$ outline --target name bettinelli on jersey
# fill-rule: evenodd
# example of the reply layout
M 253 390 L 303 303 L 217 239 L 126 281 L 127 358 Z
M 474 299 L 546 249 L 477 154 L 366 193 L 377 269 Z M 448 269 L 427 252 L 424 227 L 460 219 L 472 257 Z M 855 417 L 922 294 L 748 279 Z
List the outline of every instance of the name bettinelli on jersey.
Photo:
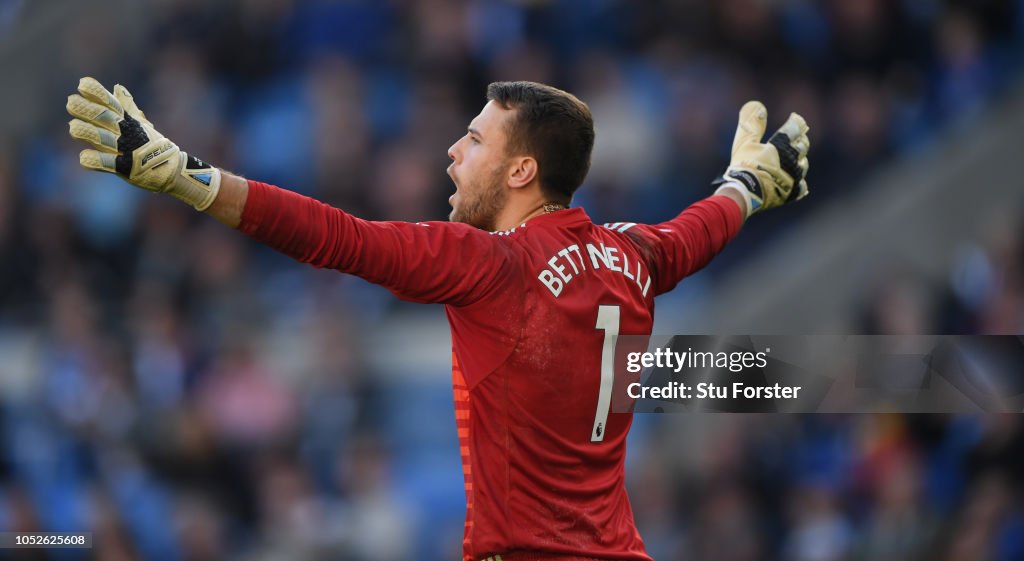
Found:
M 557 298 L 573 279 L 589 271 L 596 271 L 602 268 L 619 273 L 636 284 L 645 298 L 651 284 L 651 277 L 639 260 L 632 260 L 617 247 L 607 246 L 603 243 L 597 245 L 587 242 L 582 250 L 578 244 L 572 244 L 556 252 L 547 262 L 548 267 L 541 270 L 537 279 Z

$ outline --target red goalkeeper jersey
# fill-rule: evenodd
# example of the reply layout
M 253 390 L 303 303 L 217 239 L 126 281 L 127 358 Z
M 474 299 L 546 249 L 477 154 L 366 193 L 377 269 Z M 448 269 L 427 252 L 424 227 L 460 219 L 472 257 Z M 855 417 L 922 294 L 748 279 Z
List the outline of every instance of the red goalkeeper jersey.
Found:
M 304 262 L 353 274 L 385 287 L 404 300 L 445 304 L 453 341 L 453 378 L 457 427 L 464 470 L 467 505 L 463 559 L 478 560 L 501 554 L 501 560 L 560 558 L 650 559 L 638 534 L 624 484 L 625 440 L 633 415 L 612 411 L 614 341 L 616 335 L 647 335 L 651 333 L 655 296 L 672 289 L 681 279 L 704 266 L 738 231 L 743 220 L 738 206 L 728 198 L 714 196 L 694 204 L 672 220 L 654 225 L 627 223 L 595 225 L 579 207 L 541 215 L 509 231 L 488 233 L 464 224 L 445 222 L 376 222 L 363 220 L 298 194 L 251 180 L 240 229 L 250 236 Z

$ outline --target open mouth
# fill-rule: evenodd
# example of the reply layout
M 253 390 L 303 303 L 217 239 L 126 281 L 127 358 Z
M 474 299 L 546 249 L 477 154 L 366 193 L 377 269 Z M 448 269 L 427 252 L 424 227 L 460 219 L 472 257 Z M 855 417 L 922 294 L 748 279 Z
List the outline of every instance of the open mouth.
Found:
M 450 205 L 454 206 L 454 199 L 458 192 L 458 183 L 454 175 L 452 170 L 452 166 L 450 166 L 445 170 L 451 179 L 455 187 L 455 192 L 449 196 L 448 201 Z

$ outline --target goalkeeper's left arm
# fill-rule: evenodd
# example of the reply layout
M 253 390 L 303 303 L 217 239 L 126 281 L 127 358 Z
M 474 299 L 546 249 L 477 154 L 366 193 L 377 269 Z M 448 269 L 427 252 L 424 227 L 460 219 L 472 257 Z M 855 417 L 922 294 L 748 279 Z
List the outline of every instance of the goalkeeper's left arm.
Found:
M 67 109 L 74 118 L 70 123 L 70 135 L 93 146 L 80 153 L 80 163 L 87 168 L 116 174 L 131 184 L 146 190 L 170 194 L 247 235 L 302 262 L 354 274 L 389 289 L 402 298 L 416 301 L 468 305 L 499 289 L 509 279 L 516 278 L 507 247 L 488 233 L 460 223 L 373 222 L 361 219 L 310 198 L 266 184 L 237 177 L 187 154 L 156 130 L 123 86 L 116 85 L 113 94 L 92 78 L 82 78 L 77 93 L 69 96 Z

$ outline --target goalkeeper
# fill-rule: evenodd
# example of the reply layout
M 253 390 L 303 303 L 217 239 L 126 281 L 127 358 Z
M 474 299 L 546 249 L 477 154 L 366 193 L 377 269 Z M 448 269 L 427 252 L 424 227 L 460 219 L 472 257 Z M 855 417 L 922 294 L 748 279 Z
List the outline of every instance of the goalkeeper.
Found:
M 125 88 L 117 84 L 111 93 L 93 78 L 83 78 L 68 102 L 71 135 L 91 145 L 79 155 L 82 166 L 119 175 L 134 186 L 171 196 L 300 261 L 353 274 L 382 285 L 404 300 L 443 304 L 452 330 L 452 379 L 467 501 L 463 554 L 464 561 L 612 559 L 650 561 L 635 525 L 624 485 L 625 440 L 633 414 L 611 410 L 617 388 L 613 363 L 617 335 L 650 335 L 655 298 L 707 264 L 737 233 L 748 216 L 806 197 L 809 141 L 805 121 L 795 113 L 764 143 L 768 112 L 759 101 L 742 106 L 729 166 L 715 184 L 715 194 L 688 207 L 672 220 L 652 225 L 621 222 L 599 227 L 570 200 L 588 172 L 595 130 L 589 108 L 572 94 L 531 81 L 490 83 L 485 106 L 447 153 L 453 161 L 446 170 L 454 183 L 449 222 L 371 222 L 286 190 L 225 172 L 187 153 L 157 131 Z

